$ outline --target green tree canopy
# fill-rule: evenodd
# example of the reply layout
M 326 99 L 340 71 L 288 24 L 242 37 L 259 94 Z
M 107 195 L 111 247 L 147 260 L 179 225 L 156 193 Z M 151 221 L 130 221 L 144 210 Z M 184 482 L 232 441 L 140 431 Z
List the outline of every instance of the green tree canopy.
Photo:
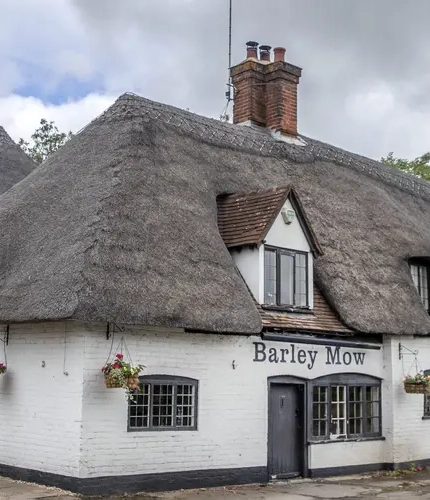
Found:
M 40 164 L 44 162 L 46 158 L 56 151 L 68 140 L 72 137 L 72 133 L 70 131 L 68 134 L 60 133 L 53 121 L 48 122 L 46 119 L 41 119 L 39 128 L 37 128 L 31 137 L 32 142 L 30 143 L 21 138 L 18 144 L 36 163 Z
M 401 170 L 405 172 L 422 178 L 426 180 L 430 181 L 430 152 L 426 153 L 419 157 L 413 160 L 409 160 L 400 158 L 395 158 L 391 151 L 386 157 L 381 158 L 381 162 L 385 164 Z

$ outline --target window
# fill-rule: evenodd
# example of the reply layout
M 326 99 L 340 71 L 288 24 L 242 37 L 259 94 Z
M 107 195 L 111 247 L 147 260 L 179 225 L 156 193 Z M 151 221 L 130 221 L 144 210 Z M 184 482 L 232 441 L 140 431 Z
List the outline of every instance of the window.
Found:
M 428 418 L 430 418 L 430 394 L 424 394 L 424 406 L 423 417 Z M 430 375 L 430 370 L 425 370 L 423 374 L 427 376 Z
M 145 376 L 140 378 L 142 392 L 135 395 L 129 400 L 128 431 L 149 430 L 195 430 L 197 426 L 197 402 L 198 384 L 197 380 L 181 377 L 159 376 Z
M 414 283 L 417 289 L 426 310 L 430 313 L 429 297 L 430 279 L 430 265 L 424 265 L 415 263 L 410 265 L 411 272 Z
M 308 306 L 308 257 L 306 253 L 296 252 L 288 250 L 271 248 L 265 248 L 264 261 L 264 303 L 268 305 L 306 307 Z
M 352 437 L 376 437 L 381 435 L 381 423 L 380 408 L 381 404 L 380 391 L 380 381 L 371 377 L 360 375 L 335 375 L 328 377 L 324 377 L 313 382 L 312 397 L 312 433 L 313 439 L 331 439 Z

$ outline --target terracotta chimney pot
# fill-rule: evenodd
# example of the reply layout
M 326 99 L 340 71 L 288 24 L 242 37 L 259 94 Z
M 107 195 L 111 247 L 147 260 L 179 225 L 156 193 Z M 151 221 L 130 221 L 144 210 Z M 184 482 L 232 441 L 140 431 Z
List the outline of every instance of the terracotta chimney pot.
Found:
M 271 47 L 267 45 L 261 45 L 260 48 L 260 60 L 262 61 L 266 61 L 270 62 L 270 55 Z
M 276 62 L 280 61 L 285 62 L 285 57 L 286 49 L 282 47 L 277 47 L 275 48 L 274 49 L 274 61 Z
M 247 58 L 253 58 L 258 59 L 257 49 L 259 44 L 258 43 L 253 41 L 249 41 L 246 45 L 247 49 Z

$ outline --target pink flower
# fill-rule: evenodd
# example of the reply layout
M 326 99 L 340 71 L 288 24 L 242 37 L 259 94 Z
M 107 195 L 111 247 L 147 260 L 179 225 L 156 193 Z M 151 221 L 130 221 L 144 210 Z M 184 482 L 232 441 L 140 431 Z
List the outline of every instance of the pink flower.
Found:
M 123 355 L 119 353 L 117 355 L 116 353 L 116 358 L 120 360 L 124 359 L 123 358 Z

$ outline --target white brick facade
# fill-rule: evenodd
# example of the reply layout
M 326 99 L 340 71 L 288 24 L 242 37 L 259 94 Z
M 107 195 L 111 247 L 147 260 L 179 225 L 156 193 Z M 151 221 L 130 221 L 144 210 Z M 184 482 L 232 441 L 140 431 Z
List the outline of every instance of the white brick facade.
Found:
M 360 442 L 345 442 L 312 445 L 309 450 L 309 465 L 311 469 L 354 465 L 405 462 L 430 458 L 430 444 L 424 438 L 430 421 L 422 420 L 424 396 L 404 394 L 401 378 L 413 360 L 409 355 L 399 360 L 399 341 L 410 349 L 416 349 L 421 366 L 426 370 L 425 360 L 430 358 L 430 339 L 386 338 L 382 350 L 353 349 L 366 353 L 363 365 L 352 363 L 346 366 L 327 363 L 326 347 L 298 344 L 295 348 L 318 353 L 299 364 L 296 351 L 295 363 L 285 354 L 285 362 L 254 362 L 254 342 L 261 342 L 260 337 L 196 334 L 140 328 L 126 330 L 125 338 L 134 362 L 146 365 L 145 374 L 167 374 L 194 378 L 199 380 L 198 431 L 127 432 L 127 406 L 122 389 L 105 389 L 101 368 L 110 352 L 111 340 L 106 340 L 106 325 L 87 325 L 76 322 L 11 326 L 7 349 L 8 373 L 0 378 L 0 464 L 84 478 L 209 469 L 247 468 L 267 465 L 268 403 L 268 377 L 282 375 L 311 378 L 334 373 L 362 373 L 382 378 L 383 440 Z M 267 348 L 288 349 L 290 345 L 278 342 L 265 342 Z M 114 343 L 115 348 L 122 334 L 116 333 Z M 347 348 L 341 348 L 343 352 L 353 352 Z
M 82 396 L 85 329 L 74 324 L 66 322 L 10 326 L 9 343 L 6 347 L 8 372 L 0 377 L 0 464 L 32 469 L 73 476 L 79 474 L 79 455 L 82 418 Z M 0 362 L 3 361 L 3 344 L 0 343 Z

